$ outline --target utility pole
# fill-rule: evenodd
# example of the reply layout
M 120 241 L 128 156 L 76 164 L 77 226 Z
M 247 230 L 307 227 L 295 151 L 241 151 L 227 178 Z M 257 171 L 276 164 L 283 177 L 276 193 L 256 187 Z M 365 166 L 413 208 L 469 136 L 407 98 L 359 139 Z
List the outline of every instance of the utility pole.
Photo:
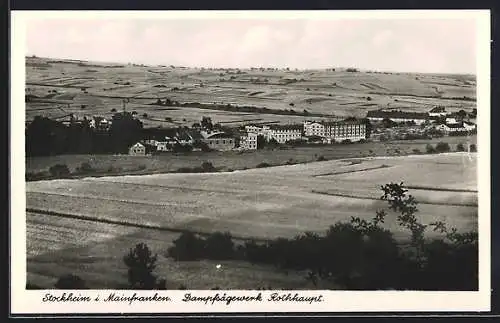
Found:
M 129 101 L 129 98 L 124 99 L 122 100 L 123 112 L 126 112 L 126 105 Z

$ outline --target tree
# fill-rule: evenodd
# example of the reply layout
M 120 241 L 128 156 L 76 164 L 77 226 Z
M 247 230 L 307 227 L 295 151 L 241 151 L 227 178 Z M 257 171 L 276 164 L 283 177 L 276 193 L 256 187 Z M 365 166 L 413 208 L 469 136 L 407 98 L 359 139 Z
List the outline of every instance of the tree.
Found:
M 436 150 L 431 144 L 427 144 L 426 147 L 426 152 L 429 154 L 435 153 L 436 151 Z
M 435 150 L 439 153 L 445 152 L 449 152 L 451 150 L 449 144 L 445 142 L 439 142 L 436 146 Z
M 465 151 L 465 148 L 463 144 L 462 143 L 458 143 L 460 144 L 457 144 L 456 149 L 456 151 L 461 152 Z
M 205 172 L 212 172 L 216 170 L 212 163 L 210 162 L 203 162 L 201 166 L 202 170 Z
M 469 149 L 470 152 L 477 152 L 477 148 L 475 144 L 470 144 Z
M 204 256 L 205 246 L 205 240 L 197 236 L 193 233 L 189 231 L 182 233 L 177 239 L 173 241 L 173 246 L 168 249 L 168 255 L 173 258 L 179 261 L 187 261 L 198 260 Z
M 49 170 L 50 174 L 54 177 L 58 177 L 58 178 L 70 176 L 70 171 L 67 165 L 63 164 L 57 164 L 55 165 L 50 167 Z
M 87 289 L 85 281 L 78 276 L 71 274 L 67 274 L 69 275 L 64 275 L 59 278 L 55 285 L 56 290 L 57 289 Z
M 257 147 L 258 149 L 262 149 L 267 145 L 267 141 L 265 137 L 262 135 L 258 135 L 257 138 Z
M 462 119 L 466 118 L 467 114 L 468 113 L 464 110 L 462 109 L 458 111 L 457 116 L 461 119 Z
M 158 280 L 153 272 L 156 267 L 157 255 L 153 255 L 150 249 L 145 243 L 140 243 L 136 245 L 134 249 L 131 248 L 128 254 L 123 257 L 124 262 L 128 268 L 128 276 L 129 284 L 132 289 L 141 289 L 146 290 L 161 289 L 165 289 L 165 280 L 163 279 Z
M 213 130 L 214 125 L 213 127 L 212 121 L 210 117 L 207 117 L 203 116 L 201 121 L 201 125 L 202 129 L 205 129 L 209 131 Z
M 207 237 L 205 244 L 206 256 L 210 258 L 208 259 L 225 260 L 232 259 L 234 256 L 234 245 L 231 234 L 228 232 L 216 232 Z
M 111 151 L 118 153 L 127 153 L 130 146 L 131 146 L 137 142 L 141 139 L 143 126 L 142 122 L 136 118 L 129 112 L 123 112 L 114 114 L 112 118 L 112 123 L 109 132 L 111 143 Z

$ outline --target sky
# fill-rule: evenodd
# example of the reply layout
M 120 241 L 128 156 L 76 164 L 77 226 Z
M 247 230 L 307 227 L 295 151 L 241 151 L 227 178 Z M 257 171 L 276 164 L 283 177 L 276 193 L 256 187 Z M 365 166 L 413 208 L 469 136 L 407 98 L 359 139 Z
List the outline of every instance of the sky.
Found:
M 108 62 L 199 67 L 284 67 L 306 69 L 340 67 L 354 67 L 362 69 L 383 71 L 434 73 L 476 73 L 476 20 L 463 18 L 451 19 L 316 19 L 233 19 L 196 18 L 168 19 L 136 19 L 102 18 L 72 19 L 50 18 L 30 20 L 26 28 L 26 54 L 42 57 L 78 59 Z

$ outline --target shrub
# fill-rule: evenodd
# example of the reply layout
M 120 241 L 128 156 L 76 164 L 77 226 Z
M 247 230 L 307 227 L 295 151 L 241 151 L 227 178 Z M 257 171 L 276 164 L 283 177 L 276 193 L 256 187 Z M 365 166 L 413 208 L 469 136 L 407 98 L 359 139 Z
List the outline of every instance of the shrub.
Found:
M 470 152 L 477 152 L 477 148 L 475 144 L 470 144 L 469 149 Z
M 49 170 L 51 176 L 61 178 L 66 177 L 70 175 L 70 171 L 67 165 L 65 164 L 57 164 L 55 165 L 50 167 Z
M 87 289 L 86 285 L 84 280 L 79 277 L 79 276 L 71 274 L 67 274 L 69 275 L 64 275 L 59 278 L 55 285 L 56 290 L 57 289 Z
M 429 154 L 436 153 L 436 149 L 430 144 L 427 144 L 426 147 L 426 152 Z
M 153 272 L 156 267 L 157 255 L 153 255 L 148 246 L 144 243 L 139 243 L 133 249 L 131 248 L 128 254 L 123 257 L 124 262 L 128 268 L 128 274 L 129 286 L 133 289 L 151 290 L 156 289 L 166 289 L 166 281 L 163 279 L 158 280 Z
M 183 232 L 177 239 L 173 241 L 173 246 L 168 249 L 168 255 L 176 260 L 180 261 L 184 261 L 197 260 L 203 258 L 205 246 L 205 240 L 197 236 L 191 232 Z
M 440 142 L 436 145 L 435 149 L 438 153 L 447 152 L 449 152 L 451 150 L 449 144 L 445 142 Z
M 47 175 L 45 171 L 44 173 L 43 171 L 41 172 L 27 172 L 25 175 L 25 180 L 28 181 L 33 181 L 40 180 L 46 178 Z
M 417 148 L 416 148 L 411 151 L 415 154 L 419 154 L 422 152 Z
M 78 172 L 85 173 L 89 172 L 94 171 L 94 170 L 90 164 L 91 163 L 85 162 L 83 162 L 77 169 Z
M 202 170 L 205 172 L 212 172 L 216 170 L 212 163 L 210 162 L 203 162 L 201 166 Z
M 349 144 L 353 142 L 349 139 L 344 139 L 343 141 L 342 139 L 342 144 Z
M 111 111 L 113 113 L 117 112 L 116 108 L 112 108 Z
M 231 234 L 228 232 L 223 233 L 219 232 L 216 232 L 209 235 L 205 241 L 205 256 L 209 259 L 222 260 L 226 260 L 233 259 L 235 254 L 234 249 L 234 245 Z
M 327 159 L 322 155 L 318 157 L 317 160 L 318 161 L 326 161 Z
M 465 151 L 465 148 L 463 144 L 462 143 L 458 143 L 460 144 L 457 144 L 456 149 L 456 151 L 461 152 Z
M 263 168 L 270 167 L 271 165 L 265 162 L 262 162 L 258 164 L 257 163 L 256 168 Z

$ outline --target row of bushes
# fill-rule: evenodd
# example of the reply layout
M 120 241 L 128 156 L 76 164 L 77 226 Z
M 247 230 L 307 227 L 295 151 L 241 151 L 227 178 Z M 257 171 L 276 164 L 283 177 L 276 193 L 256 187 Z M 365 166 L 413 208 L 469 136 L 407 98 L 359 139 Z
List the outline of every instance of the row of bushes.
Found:
M 426 148 L 426 152 L 430 154 L 433 153 L 439 153 L 450 152 L 451 148 L 449 144 L 445 142 L 440 142 L 435 145 L 437 146 L 432 146 L 431 144 L 427 144 Z M 458 143 L 456 147 L 456 151 L 461 152 L 466 151 L 466 147 L 462 143 Z M 470 152 L 477 152 L 477 146 L 474 144 L 470 144 L 468 148 Z
M 175 172 L 182 173 L 197 173 L 214 172 L 218 170 L 213 166 L 214 165 L 210 162 L 204 162 L 198 167 L 182 167 L 176 170 L 178 171 Z
M 104 169 L 97 169 L 93 167 L 87 162 L 83 162 L 80 166 L 76 167 L 75 171 L 72 172 L 66 164 L 57 164 L 50 167 L 48 171 L 34 172 L 27 172 L 25 176 L 26 181 L 33 181 L 45 179 L 62 178 L 69 178 L 72 176 L 84 175 L 99 174 L 114 173 L 123 171 L 123 167 L 118 167 L 111 165 Z M 137 166 L 137 168 L 130 171 L 138 171 L 147 169 L 146 165 L 142 164 Z
M 225 111 L 239 112 L 256 113 L 260 113 L 282 115 L 312 116 L 325 117 L 332 117 L 332 115 L 323 114 L 319 113 L 314 113 L 310 112 L 305 109 L 303 111 L 299 111 L 291 109 L 272 109 L 264 107 L 246 106 L 240 106 L 229 104 L 208 104 L 196 102 L 181 103 L 177 101 L 172 101 L 166 98 L 164 102 L 159 98 L 158 100 L 150 105 L 161 105 L 165 106 L 169 105 L 173 105 L 181 107 L 192 107 L 202 109 L 220 110 Z
M 167 251 L 168 256 L 183 261 L 204 259 L 225 260 L 239 259 L 254 263 L 271 264 L 283 270 L 309 270 L 314 284 L 319 279 L 328 279 L 347 289 L 408 289 L 431 290 L 476 290 L 478 281 L 478 259 L 477 232 L 469 232 L 460 234 L 454 229 L 447 228 L 443 222 L 437 222 L 426 225 L 422 224 L 415 215 L 418 203 L 411 195 L 407 195 L 403 185 L 390 183 L 382 187 L 385 194 L 381 197 L 389 202 L 389 208 L 400 213 L 396 218 L 399 224 L 411 232 L 411 240 L 406 246 L 396 242 L 392 233 L 380 226 L 387 215 L 384 210 L 379 211 L 370 222 L 353 216 L 350 222 L 331 225 L 324 236 L 309 232 L 299 235 L 292 239 L 279 238 L 263 243 L 252 241 L 236 244 L 229 233 L 216 232 L 205 238 L 189 233 L 182 234 Z M 426 240 L 424 233 L 429 228 L 443 232 L 443 238 L 434 240 Z

